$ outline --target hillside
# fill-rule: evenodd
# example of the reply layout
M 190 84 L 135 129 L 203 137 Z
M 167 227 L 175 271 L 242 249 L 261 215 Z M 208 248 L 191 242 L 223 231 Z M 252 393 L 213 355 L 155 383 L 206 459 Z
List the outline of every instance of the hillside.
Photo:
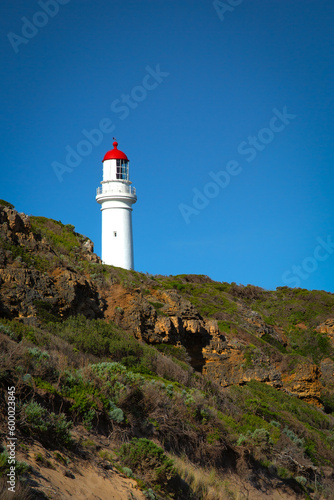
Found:
M 0 201 L 0 335 L 1 433 L 0 471 L 4 498 L 8 470 L 7 387 L 15 387 L 17 475 L 16 498 L 184 499 L 334 499 L 334 432 L 334 294 L 282 287 L 270 292 L 259 287 L 215 282 L 208 277 L 194 275 L 154 276 L 104 265 L 94 253 L 91 241 L 60 221 L 20 214 L 8 203 Z M 15 498 L 10 491 L 7 498 Z

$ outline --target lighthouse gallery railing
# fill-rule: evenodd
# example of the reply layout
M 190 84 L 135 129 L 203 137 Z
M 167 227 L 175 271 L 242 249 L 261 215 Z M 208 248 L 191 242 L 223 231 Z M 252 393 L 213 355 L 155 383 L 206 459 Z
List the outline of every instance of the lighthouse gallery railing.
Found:
M 123 193 L 136 195 L 136 188 L 128 185 L 119 186 L 119 184 L 117 187 L 105 186 L 98 187 L 97 190 L 96 194 L 98 195 L 102 194 L 115 193 Z

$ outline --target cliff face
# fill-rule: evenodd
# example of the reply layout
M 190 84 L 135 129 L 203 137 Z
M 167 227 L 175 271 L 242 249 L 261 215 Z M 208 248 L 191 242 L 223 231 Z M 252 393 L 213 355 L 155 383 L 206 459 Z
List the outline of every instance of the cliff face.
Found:
M 166 291 L 152 290 L 144 295 L 140 287 L 130 291 L 119 285 L 115 285 L 102 292 L 108 307 L 105 314 L 106 319 L 112 319 L 124 329 L 131 331 L 136 338 L 149 344 L 171 344 L 175 346 L 184 346 L 187 350 L 194 368 L 201 371 L 204 364 L 203 350 L 210 342 L 213 335 L 219 335 L 217 320 L 204 320 L 192 304 L 173 291 Z
M 334 318 L 329 318 L 321 324 L 315 329 L 320 333 L 326 334 L 332 346 L 334 347 Z
M 81 313 L 88 317 L 103 317 L 104 304 L 95 285 L 81 273 L 62 263 L 56 251 L 41 234 L 33 232 L 31 222 L 29 217 L 12 209 L 0 206 L 0 316 L 10 318 L 19 318 L 34 321 L 41 310 L 54 315 L 64 317 Z M 86 238 L 78 248 L 78 254 L 81 258 L 98 261 L 98 257 L 92 257 L 92 243 Z
M 193 367 L 225 387 L 236 384 L 243 384 L 253 380 L 263 382 L 297 396 L 317 406 L 322 406 L 321 397 L 324 381 L 322 370 L 308 359 L 301 359 L 297 361 L 292 373 L 285 356 L 273 348 L 263 349 L 263 343 L 259 340 L 255 346 L 252 342 L 265 336 L 285 348 L 287 341 L 282 328 L 266 324 L 260 315 L 243 304 L 239 304 L 239 316 L 241 325 L 236 332 L 229 335 L 220 331 L 217 319 L 203 318 L 193 304 L 175 291 L 154 289 L 149 290 L 140 286 L 133 289 L 128 289 L 118 283 L 99 290 L 107 305 L 104 318 L 113 320 L 124 329 L 130 331 L 138 339 L 151 344 L 168 344 L 185 347 Z M 331 365 L 326 364 L 327 380 Z
M 332 358 L 334 331 L 334 320 L 321 317 L 315 313 L 312 321 L 319 326 L 295 322 L 288 325 L 283 313 L 269 322 L 260 310 L 265 299 L 264 312 L 275 308 L 279 311 L 280 304 L 287 300 L 285 296 L 269 298 L 260 289 L 218 284 L 205 277 L 188 276 L 174 282 L 164 277 L 151 277 L 102 265 L 100 260 L 93 252 L 93 244 L 89 239 L 74 232 L 74 228 L 48 219 L 27 216 L 7 207 L 0 206 L 0 316 L 35 323 L 57 317 L 64 318 L 73 315 L 82 314 L 89 318 L 103 318 L 114 321 L 141 341 L 152 344 L 169 344 L 186 348 L 192 366 L 224 387 L 256 380 L 293 394 L 313 404 L 321 406 L 324 387 L 331 388 L 334 362 Z M 305 328 L 310 338 L 310 344 L 320 334 L 324 352 L 316 365 L 313 358 L 298 347 L 302 335 L 306 336 Z M 326 311 L 329 316 L 334 304 L 328 293 Z M 290 307 L 286 302 L 282 311 Z

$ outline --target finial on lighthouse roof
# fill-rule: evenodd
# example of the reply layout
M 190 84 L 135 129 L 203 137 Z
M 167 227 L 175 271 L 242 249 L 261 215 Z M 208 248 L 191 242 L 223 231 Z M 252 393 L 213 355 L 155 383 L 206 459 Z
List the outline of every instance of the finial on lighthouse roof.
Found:
M 108 151 L 104 157 L 103 161 L 111 159 L 120 159 L 129 161 L 128 158 L 125 153 L 117 149 L 118 143 L 115 139 L 116 138 L 113 138 L 114 140 L 113 144 L 114 148 L 113 150 Z

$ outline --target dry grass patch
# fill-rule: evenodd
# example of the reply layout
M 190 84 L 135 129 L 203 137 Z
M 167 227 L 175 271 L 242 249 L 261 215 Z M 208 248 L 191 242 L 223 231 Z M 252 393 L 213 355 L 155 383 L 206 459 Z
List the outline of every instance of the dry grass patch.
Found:
M 185 457 L 180 458 L 180 457 L 170 455 L 173 460 L 175 469 L 179 475 L 189 486 L 194 497 L 199 500 L 225 500 L 229 499 L 234 500 L 240 500 L 244 497 L 237 492 L 233 491 L 229 481 L 218 474 L 214 468 L 207 469 L 194 465 Z

